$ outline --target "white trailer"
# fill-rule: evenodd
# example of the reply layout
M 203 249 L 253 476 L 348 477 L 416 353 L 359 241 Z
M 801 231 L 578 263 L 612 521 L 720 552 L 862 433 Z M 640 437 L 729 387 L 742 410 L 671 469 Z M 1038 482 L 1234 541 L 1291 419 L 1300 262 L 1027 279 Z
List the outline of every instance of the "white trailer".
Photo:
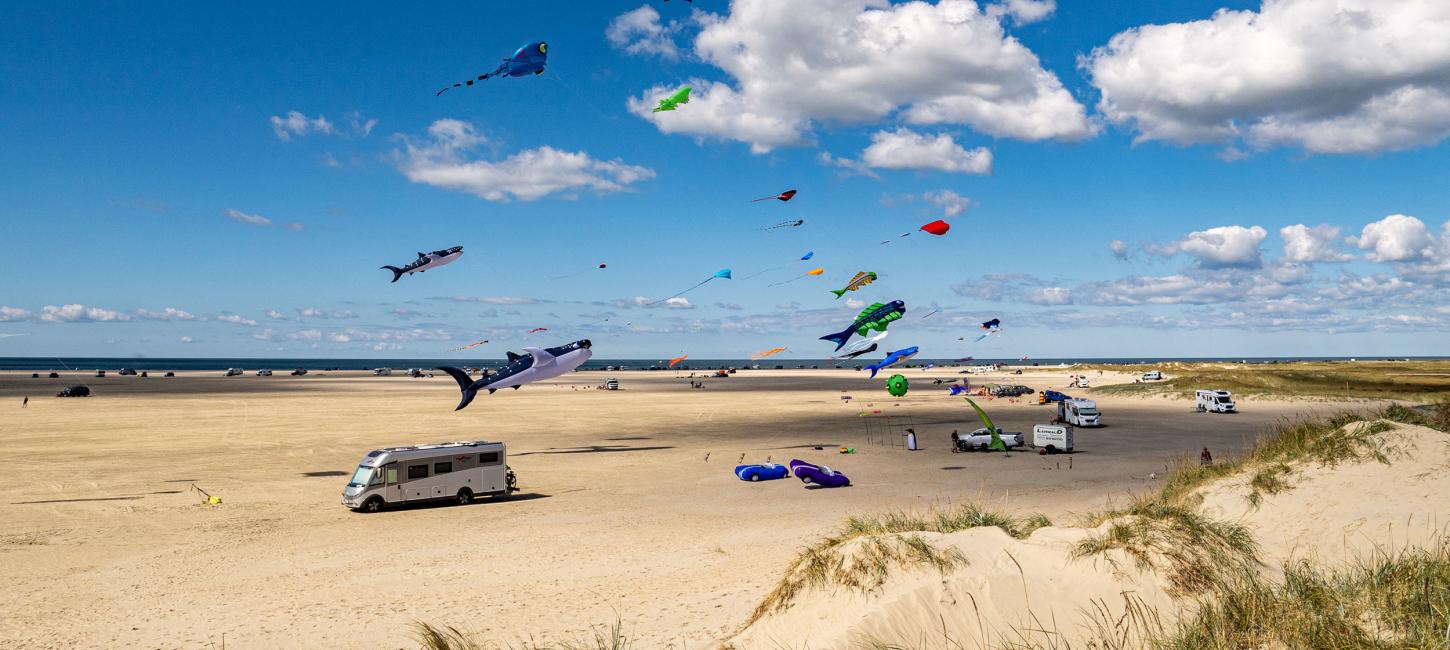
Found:
M 1035 425 L 1033 429 L 1033 447 L 1048 453 L 1072 452 L 1074 448 L 1073 439 L 1073 430 L 1072 426 L 1050 425 Z
M 1220 390 L 1197 390 L 1195 394 L 1196 400 L 1196 408 L 1199 412 L 1236 413 L 1236 405 L 1232 398 L 1232 394 L 1228 391 Z
M 1101 427 L 1100 414 L 1093 400 L 1083 399 L 1067 399 L 1059 403 L 1059 419 L 1070 425 L 1084 427 Z
M 417 502 L 452 499 L 461 504 L 471 503 L 476 496 L 508 494 L 516 489 L 516 481 L 506 462 L 506 448 L 503 442 L 462 441 L 386 448 L 371 451 L 363 458 L 344 490 L 342 505 L 363 512 L 377 512 L 388 507 Z

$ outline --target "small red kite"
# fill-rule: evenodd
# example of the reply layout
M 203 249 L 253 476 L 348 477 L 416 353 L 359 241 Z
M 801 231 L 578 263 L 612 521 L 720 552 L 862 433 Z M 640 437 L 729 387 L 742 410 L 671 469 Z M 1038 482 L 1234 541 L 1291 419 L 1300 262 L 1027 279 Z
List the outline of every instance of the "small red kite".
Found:
M 763 200 L 776 199 L 783 202 L 791 200 L 796 194 L 798 190 L 791 189 L 777 195 L 764 197 L 752 200 L 752 202 L 765 201 Z

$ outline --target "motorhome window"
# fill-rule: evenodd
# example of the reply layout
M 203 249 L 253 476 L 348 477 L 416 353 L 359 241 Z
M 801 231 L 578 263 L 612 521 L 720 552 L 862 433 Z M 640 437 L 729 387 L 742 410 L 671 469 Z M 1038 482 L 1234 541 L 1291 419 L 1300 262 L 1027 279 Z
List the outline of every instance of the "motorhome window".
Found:
M 368 453 L 366 457 L 375 457 L 385 453 L 381 450 L 375 450 Z
M 418 479 L 425 478 L 428 476 L 428 465 L 410 465 L 408 468 L 408 480 Z
M 394 467 L 389 466 L 386 470 L 386 480 L 387 484 L 392 485 L 398 483 L 398 470 Z
M 377 478 L 374 474 L 374 468 L 362 466 L 359 466 L 348 483 L 348 486 L 357 487 L 366 486 Z
M 449 473 L 452 471 L 452 462 L 435 462 L 433 471 L 435 475 Z
M 1083 407 L 1078 409 L 1079 414 L 1084 415 L 1096 415 L 1097 413 L 1096 409 L 1091 407 Z
M 481 454 L 480 452 L 479 459 L 480 464 L 497 464 L 499 461 L 499 452 L 486 452 Z

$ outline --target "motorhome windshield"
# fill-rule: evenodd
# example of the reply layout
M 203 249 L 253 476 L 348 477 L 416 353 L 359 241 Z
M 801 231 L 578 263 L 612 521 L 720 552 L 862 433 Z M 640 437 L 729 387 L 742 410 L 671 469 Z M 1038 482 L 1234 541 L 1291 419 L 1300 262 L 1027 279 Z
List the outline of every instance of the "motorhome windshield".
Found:
M 1098 414 L 1094 407 L 1082 407 L 1078 409 L 1078 413 L 1082 415 L 1089 416 Z
M 1217 398 L 1217 402 L 1223 404 L 1232 403 L 1231 398 L 1227 397 L 1220 396 Z
M 347 485 L 351 487 L 364 487 L 374 481 L 376 472 L 375 468 L 363 466 L 359 466 Z

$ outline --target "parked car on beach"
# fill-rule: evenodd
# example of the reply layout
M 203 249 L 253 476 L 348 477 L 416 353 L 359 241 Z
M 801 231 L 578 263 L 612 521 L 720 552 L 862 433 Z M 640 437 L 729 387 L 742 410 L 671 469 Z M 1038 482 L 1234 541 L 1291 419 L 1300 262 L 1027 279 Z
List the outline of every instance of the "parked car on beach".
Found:
M 67 387 L 58 392 L 56 397 L 86 397 L 90 396 L 91 392 L 87 386 L 81 385 Z

